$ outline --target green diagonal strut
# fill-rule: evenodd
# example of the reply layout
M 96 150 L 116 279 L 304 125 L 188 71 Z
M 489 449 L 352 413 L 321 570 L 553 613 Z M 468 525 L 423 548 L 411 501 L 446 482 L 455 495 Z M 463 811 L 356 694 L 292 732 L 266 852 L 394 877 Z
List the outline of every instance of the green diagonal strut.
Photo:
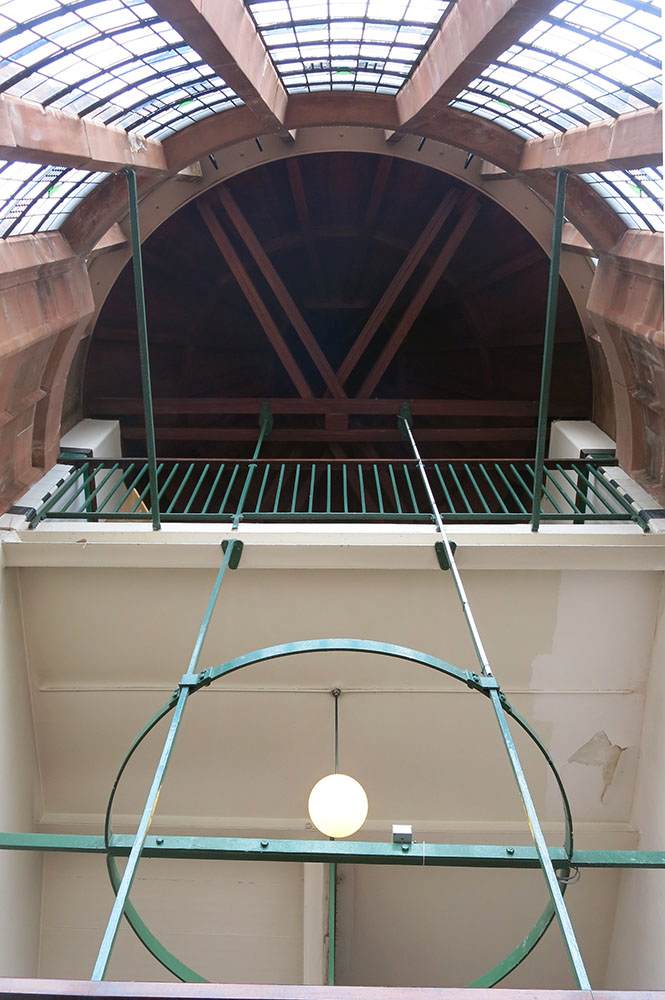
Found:
M 554 869 L 527 782 L 508 723 L 505 710 L 507 706 L 496 682 L 470 606 L 460 574 L 455 561 L 455 548 L 451 545 L 433 494 L 425 468 L 412 432 L 408 415 L 403 412 L 398 418 L 401 427 L 411 447 L 443 545 L 448 564 L 467 624 L 483 677 L 495 681 L 488 691 L 504 744 L 519 791 L 550 896 L 552 906 L 560 927 L 573 971 L 580 990 L 591 990 L 590 983 L 575 934 L 563 897 L 562 889 Z

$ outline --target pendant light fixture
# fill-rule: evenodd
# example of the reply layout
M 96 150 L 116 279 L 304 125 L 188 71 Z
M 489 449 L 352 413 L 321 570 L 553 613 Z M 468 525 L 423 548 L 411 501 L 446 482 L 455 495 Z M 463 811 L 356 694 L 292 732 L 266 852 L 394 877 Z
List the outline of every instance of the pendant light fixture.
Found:
M 364 824 L 368 814 L 368 800 L 365 791 L 360 783 L 349 775 L 339 772 L 339 700 L 341 693 L 340 689 L 333 689 L 332 693 L 334 700 L 334 772 L 320 779 L 311 790 L 308 802 L 308 812 L 313 825 L 323 834 L 334 839 L 343 839 L 356 833 Z

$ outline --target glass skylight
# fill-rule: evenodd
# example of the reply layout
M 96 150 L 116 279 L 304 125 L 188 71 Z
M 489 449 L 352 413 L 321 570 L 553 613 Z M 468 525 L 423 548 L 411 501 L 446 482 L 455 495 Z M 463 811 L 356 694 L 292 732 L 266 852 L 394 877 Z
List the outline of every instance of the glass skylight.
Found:
M 663 231 L 663 168 L 644 168 L 626 171 L 611 171 L 581 175 L 612 207 L 630 229 L 648 229 L 654 231 Z
M 0 0 L 0 89 L 6 93 L 159 140 L 203 117 L 241 103 L 234 93 L 167 22 L 163 21 L 148 3 L 137 0 Z
M 94 172 L 55 166 L 44 166 L 19 162 L 0 161 L 0 237 L 10 236 L 57 229 L 74 208 L 108 175 L 100 172 Z
M 478 77 L 452 102 L 453 106 L 488 118 L 528 139 L 589 124 L 640 109 L 657 106 L 662 101 L 660 9 L 656 4 L 642 0 L 564 0 Z
M 351 90 L 395 94 L 412 71 L 450 4 L 445 0 L 245 0 L 287 90 L 292 93 L 325 90 Z

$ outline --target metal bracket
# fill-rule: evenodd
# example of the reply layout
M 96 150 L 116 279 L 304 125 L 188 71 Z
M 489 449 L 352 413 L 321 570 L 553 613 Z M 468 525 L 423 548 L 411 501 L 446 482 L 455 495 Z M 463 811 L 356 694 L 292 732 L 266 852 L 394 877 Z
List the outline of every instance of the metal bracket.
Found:
M 405 401 L 400 408 L 398 416 L 398 426 L 401 434 L 408 440 L 408 437 L 405 431 L 404 424 L 405 423 L 411 426 L 412 422 L 412 412 L 410 403 Z
M 180 689 L 184 688 L 195 689 L 201 686 L 201 674 L 184 674 L 179 681 L 179 687 Z
M 27 521 L 31 521 L 36 516 L 36 508 L 30 506 L 12 505 L 7 512 L 8 514 L 17 515 L 23 515 Z
M 262 430 L 265 427 L 264 433 L 266 437 L 269 436 L 273 428 L 273 416 L 269 402 L 263 401 L 260 406 L 259 415 L 259 426 Z
M 614 465 L 618 464 L 616 456 L 616 449 L 588 449 L 584 448 L 580 450 L 580 459 L 589 459 L 609 465 Z
M 235 570 L 239 566 L 244 546 L 243 542 L 237 539 L 229 540 L 224 539 L 221 544 L 223 552 L 225 555 L 230 544 L 232 547 L 228 565 L 230 570 Z
M 436 541 L 434 547 L 438 562 L 441 569 L 445 571 L 450 570 L 450 564 L 444 543 L 440 541 Z M 457 543 L 450 541 L 449 544 L 454 556 L 457 549 Z
M 58 463 L 65 464 L 70 460 L 75 460 L 94 457 L 92 449 L 88 448 L 65 447 L 60 450 L 58 457 Z

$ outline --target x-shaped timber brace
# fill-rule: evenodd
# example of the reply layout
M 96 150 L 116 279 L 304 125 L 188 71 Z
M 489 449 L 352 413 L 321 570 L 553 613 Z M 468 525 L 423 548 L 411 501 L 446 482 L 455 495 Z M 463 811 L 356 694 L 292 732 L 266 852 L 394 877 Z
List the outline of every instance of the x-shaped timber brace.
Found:
M 132 744 L 117 774 L 108 803 L 103 837 L 24 833 L 0 833 L 0 849 L 104 854 L 115 899 L 91 977 L 94 982 L 104 979 L 123 915 L 146 948 L 163 966 L 184 982 L 202 982 L 202 977 L 171 954 L 151 932 L 128 899 L 141 857 L 289 861 L 316 861 L 329 864 L 329 941 L 328 982 L 335 982 L 336 863 L 467 867 L 542 868 L 549 895 L 547 906 L 527 935 L 509 955 L 470 985 L 483 988 L 500 982 L 532 952 L 556 916 L 578 987 L 585 990 L 591 987 L 563 896 L 572 874 L 583 868 L 665 868 L 665 852 L 629 851 L 574 851 L 572 817 L 565 789 L 551 757 L 531 727 L 506 700 L 492 671 L 455 560 L 455 544 L 448 537 L 412 432 L 409 408 L 404 406 L 397 421 L 412 450 L 438 533 L 435 549 L 440 568 L 450 571 L 479 664 L 479 673 L 462 670 L 438 658 L 412 649 L 374 641 L 347 639 L 306 640 L 259 650 L 199 672 L 199 659 L 226 572 L 239 566 L 243 544 L 237 537 L 222 542 L 223 556 L 186 671 L 168 702 L 151 718 Z M 189 696 L 207 685 L 252 664 L 310 652 L 360 652 L 397 658 L 431 668 L 463 683 L 490 701 L 533 837 L 533 846 L 504 847 L 493 845 L 400 844 L 204 837 L 149 837 L 150 826 Z M 532 531 L 539 530 L 550 383 L 555 330 L 561 236 L 564 216 L 566 173 L 558 171 L 537 435 Z M 168 714 L 171 720 L 135 836 L 113 835 L 111 824 L 114 797 L 126 766 L 147 735 Z M 136 181 L 134 170 L 127 170 L 143 398 L 150 479 L 150 493 L 153 530 L 160 529 L 159 497 Z M 507 719 L 511 717 L 542 753 L 560 792 L 565 824 L 564 847 L 552 850 L 547 846 Z M 231 531 L 237 530 L 263 441 L 273 428 L 271 414 L 266 407 L 260 413 L 258 439 L 236 509 Z M 329 390 L 338 395 L 344 392 L 338 379 L 347 373 L 333 373 L 319 352 L 311 332 L 303 326 L 298 331 L 306 347 L 325 372 Z M 262 256 L 259 261 L 282 298 L 289 295 Z M 228 196 L 225 204 L 241 231 L 245 221 Z M 122 876 L 116 864 L 117 857 L 128 857 Z M 475 212 L 475 202 L 469 201 L 467 224 Z M 439 212 L 443 217 L 450 209 L 446 203 Z M 385 358 L 394 345 L 391 340 L 384 351 Z

